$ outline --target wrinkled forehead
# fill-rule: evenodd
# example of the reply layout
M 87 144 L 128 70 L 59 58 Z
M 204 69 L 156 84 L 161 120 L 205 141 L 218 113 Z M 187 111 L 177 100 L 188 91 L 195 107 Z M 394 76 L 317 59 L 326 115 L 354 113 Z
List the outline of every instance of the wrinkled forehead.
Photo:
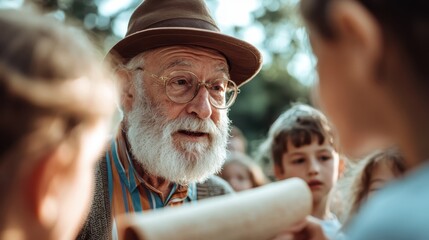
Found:
M 177 66 L 188 67 L 192 68 L 193 67 L 201 69 L 212 69 L 221 71 L 229 75 L 229 68 L 225 57 L 221 53 L 217 51 L 212 49 L 194 46 L 180 46 L 171 46 L 153 49 L 146 52 L 145 55 L 145 62 L 152 65 L 158 67 L 157 71 L 162 72 L 170 68 L 173 68 Z

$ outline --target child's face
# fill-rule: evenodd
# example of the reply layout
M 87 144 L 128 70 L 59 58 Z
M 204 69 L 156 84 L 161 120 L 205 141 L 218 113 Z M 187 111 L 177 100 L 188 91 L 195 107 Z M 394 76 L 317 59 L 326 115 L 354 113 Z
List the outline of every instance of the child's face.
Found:
M 396 177 L 391 167 L 386 163 L 378 163 L 374 168 L 371 175 L 370 182 L 367 195 L 368 199 L 370 197 L 376 192 L 382 188 L 388 183 L 396 178 Z
M 241 164 L 237 163 L 230 163 L 225 165 L 224 169 L 222 170 L 221 177 L 229 183 L 235 191 L 241 191 L 249 189 L 251 189 L 253 186 L 250 174 L 249 173 L 245 167 Z
M 294 177 L 298 177 L 306 181 L 312 192 L 314 201 L 318 201 L 327 196 L 337 180 L 338 176 L 339 162 L 339 158 L 338 154 L 330 144 L 326 141 L 320 146 L 316 140 L 313 140 L 311 144 L 296 148 L 288 141 L 287 146 L 288 152 L 283 154 L 282 161 L 283 165 L 283 169 L 278 169 L 279 167 L 275 165 L 275 174 L 278 179 L 286 179 Z

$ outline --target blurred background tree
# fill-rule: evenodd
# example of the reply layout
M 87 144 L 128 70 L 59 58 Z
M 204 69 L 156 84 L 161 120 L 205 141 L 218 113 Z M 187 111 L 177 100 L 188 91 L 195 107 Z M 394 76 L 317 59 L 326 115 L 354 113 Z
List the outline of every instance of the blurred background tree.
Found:
M 308 43 L 297 9 L 298 0 L 266 0 L 262 1 L 254 0 L 205 0 L 218 23 L 228 13 L 236 18 L 248 18 L 248 23 L 239 25 L 224 23 L 223 32 L 251 42 L 262 50 L 264 58 L 264 67 L 254 80 L 242 87 L 240 95 L 230 111 L 230 116 L 234 124 L 240 128 L 248 139 L 250 153 L 256 150 L 259 143 L 265 136 L 272 122 L 294 102 L 298 101 L 308 103 L 309 86 L 313 78 L 312 63 L 308 53 Z M 125 33 L 129 18 L 133 10 L 142 1 L 138 0 L 26 0 L 26 3 L 31 3 L 38 6 L 46 12 L 61 20 L 72 22 L 81 26 L 93 37 L 103 54 L 122 38 Z M 241 8 L 248 4 L 254 4 L 251 12 L 239 15 Z M 230 7 L 220 9 L 221 4 L 235 4 Z M 8 3 L 23 1 L 5 0 L 0 0 Z M 259 42 L 253 41 L 258 38 Z

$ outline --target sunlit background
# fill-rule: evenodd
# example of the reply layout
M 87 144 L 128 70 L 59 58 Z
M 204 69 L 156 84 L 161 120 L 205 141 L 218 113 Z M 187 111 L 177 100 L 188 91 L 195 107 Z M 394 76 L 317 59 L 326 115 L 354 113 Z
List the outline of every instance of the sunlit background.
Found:
M 263 53 L 264 63 L 262 71 L 253 81 L 242 87 L 241 92 L 236 102 L 231 108 L 230 115 L 234 125 L 238 126 L 249 140 L 249 153 L 255 151 L 258 144 L 266 135 L 268 128 L 281 112 L 289 107 L 291 103 L 298 101 L 309 103 L 308 95 L 310 87 L 316 77 L 314 69 L 315 61 L 310 52 L 307 36 L 297 10 L 298 0 L 205 0 L 223 33 L 229 34 L 252 43 Z M 125 35 L 128 21 L 133 10 L 142 1 L 132 0 L 39 0 L 32 1 L 16 0 L 0 0 L 0 7 L 21 7 L 29 2 L 41 8 L 46 13 L 62 21 L 70 22 L 83 28 L 94 38 L 101 51 L 106 52 Z

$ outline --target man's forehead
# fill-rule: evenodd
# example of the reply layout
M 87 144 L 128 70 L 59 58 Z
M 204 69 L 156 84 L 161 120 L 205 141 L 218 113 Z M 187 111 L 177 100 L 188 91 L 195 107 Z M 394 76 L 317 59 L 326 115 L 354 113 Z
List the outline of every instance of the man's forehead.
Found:
M 191 68 L 191 67 L 195 66 L 195 62 L 189 59 L 185 58 L 174 58 L 169 61 L 167 61 L 163 64 L 161 66 L 160 70 L 161 72 L 177 67 L 187 67 Z M 216 71 L 224 72 L 224 73 L 228 74 L 228 68 L 226 64 L 227 63 L 220 62 L 216 62 L 218 63 L 213 63 L 213 69 Z
M 203 61 L 216 70 L 223 71 L 227 74 L 229 70 L 227 62 L 224 56 L 218 52 L 214 50 L 206 48 L 199 47 L 177 46 L 170 46 L 168 47 L 158 48 L 150 51 L 145 54 L 147 60 L 152 62 L 158 66 L 159 66 L 161 71 L 176 67 L 177 66 L 190 67 L 202 64 L 201 59 L 205 59 L 207 61 Z

